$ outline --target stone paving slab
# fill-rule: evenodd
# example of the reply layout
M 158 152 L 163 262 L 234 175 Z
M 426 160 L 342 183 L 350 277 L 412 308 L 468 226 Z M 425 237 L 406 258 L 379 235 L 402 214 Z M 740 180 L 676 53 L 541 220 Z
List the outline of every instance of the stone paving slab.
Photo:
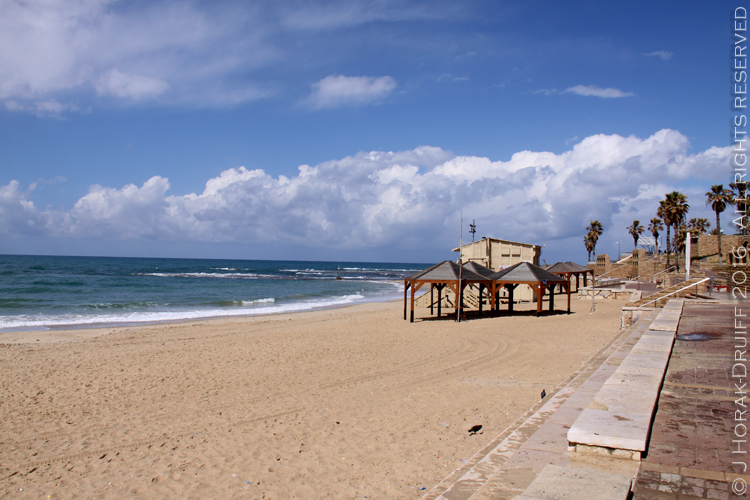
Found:
M 734 323 L 735 307 L 750 309 L 748 302 L 737 304 L 703 304 L 686 301 L 653 423 L 647 456 L 643 459 L 634 490 L 634 500 L 724 499 L 729 500 L 750 498 L 742 488 L 750 483 L 750 474 L 746 474 L 741 466 L 732 466 L 733 461 L 749 461 L 745 456 L 732 454 L 732 440 L 734 435 L 735 387 L 731 373 L 735 352 Z M 705 340 L 681 340 L 695 333 L 705 334 Z
M 621 500 L 627 498 L 631 487 L 631 478 L 609 473 L 552 465 L 548 465 L 544 469 L 524 492 L 515 499 L 520 500 L 576 500 L 587 499 L 608 500 Z
M 620 450 L 645 451 L 650 423 L 651 415 L 640 414 L 587 408 L 577 419 L 573 428 L 568 431 L 567 438 L 571 446 L 582 445 Z

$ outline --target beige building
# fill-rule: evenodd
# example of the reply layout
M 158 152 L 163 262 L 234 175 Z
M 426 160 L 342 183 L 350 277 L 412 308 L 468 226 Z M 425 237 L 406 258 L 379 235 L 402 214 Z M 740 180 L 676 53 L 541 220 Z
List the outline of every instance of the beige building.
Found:
M 492 238 L 484 238 L 480 240 L 461 246 L 461 263 L 475 262 L 495 271 L 523 262 L 527 262 L 539 266 L 542 246 Z M 515 299 L 523 301 L 530 301 L 534 299 L 533 290 L 527 285 L 520 285 L 514 294 Z M 501 297 L 508 293 L 504 288 Z M 455 248 L 451 251 L 458 252 L 460 248 Z
M 471 262 L 476 262 L 484 266 L 493 270 L 498 271 L 502 268 L 510 266 L 522 262 L 528 262 L 538 266 L 539 264 L 542 246 L 518 242 L 488 238 L 482 238 L 481 240 L 466 244 L 461 247 L 461 259 L 462 263 Z M 455 248 L 451 251 L 458 252 L 460 248 Z

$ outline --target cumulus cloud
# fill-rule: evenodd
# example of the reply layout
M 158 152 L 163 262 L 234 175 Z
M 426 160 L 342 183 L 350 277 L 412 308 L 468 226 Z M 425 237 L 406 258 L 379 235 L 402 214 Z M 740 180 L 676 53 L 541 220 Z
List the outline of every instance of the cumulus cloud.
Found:
M 396 82 L 391 76 L 373 77 L 366 76 L 350 77 L 339 75 L 330 75 L 312 85 L 312 92 L 307 101 L 308 105 L 314 109 L 329 108 L 341 106 L 366 104 L 383 99 L 396 87 Z
M 591 85 L 576 85 L 578 86 L 571 87 L 565 90 L 565 93 L 572 93 L 584 96 L 592 96 L 604 98 L 617 98 L 633 96 L 633 92 L 624 92 L 615 88 L 603 88 Z
M 596 135 L 587 137 L 563 153 L 520 151 L 504 162 L 476 156 L 456 156 L 440 148 L 424 146 L 401 152 L 365 152 L 312 166 L 300 165 L 297 175 L 273 177 L 261 169 L 231 168 L 208 180 L 202 193 L 169 194 L 169 180 L 155 175 L 140 186 L 130 184 L 120 188 L 94 186 L 69 211 L 41 210 L 33 204 L 33 193 L 21 190 L 16 180 L 0 188 L 0 231 L 9 236 L 31 235 L 139 240 L 246 243 L 262 241 L 270 245 L 291 245 L 297 248 L 400 249 L 443 247 L 455 237 L 458 211 L 476 220 L 484 235 L 530 242 L 543 242 L 580 236 L 591 219 L 598 219 L 608 228 L 642 211 L 638 218 L 647 221 L 666 192 L 701 181 L 716 183 L 727 164 L 731 149 L 714 147 L 693 155 L 686 136 L 666 128 L 647 138 Z
M 651 57 L 658 57 L 663 60 L 668 60 L 672 58 L 674 54 L 673 52 L 667 51 L 654 51 L 656 52 L 647 53 L 644 55 Z

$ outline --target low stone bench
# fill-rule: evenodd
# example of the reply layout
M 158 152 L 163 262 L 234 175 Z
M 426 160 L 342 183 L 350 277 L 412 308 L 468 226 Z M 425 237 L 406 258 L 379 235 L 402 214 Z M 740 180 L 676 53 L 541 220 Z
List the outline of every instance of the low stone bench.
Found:
M 514 499 L 519 500 L 561 500 L 566 499 L 575 500 L 586 499 L 609 500 L 627 500 L 631 487 L 631 478 L 605 472 L 552 465 L 547 465 L 523 493 Z
M 654 320 L 616 370 L 598 392 L 593 401 L 581 414 L 567 433 L 570 451 L 601 453 L 639 460 L 647 445 L 653 413 L 655 409 L 683 307 L 684 299 L 671 299 Z

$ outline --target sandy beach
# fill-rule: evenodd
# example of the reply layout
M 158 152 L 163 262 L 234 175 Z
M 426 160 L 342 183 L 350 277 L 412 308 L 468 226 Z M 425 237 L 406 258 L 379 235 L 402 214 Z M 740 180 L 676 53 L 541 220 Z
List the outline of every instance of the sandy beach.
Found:
M 618 334 L 621 300 L 602 301 L 591 316 L 591 302 L 572 300 L 572 315 L 502 317 L 461 322 L 424 320 L 426 310 L 418 310 L 416 323 L 404 322 L 402 302 L 376 303 L 305 313 L 96 330 L 7 333 L 0 334 L 0 498 L 217 498 L 285 499 L 290 498 L 418 498 L 431 488 L 537 403 L 542 388 L 550 392 Z M 469 436 L 468 428 L 481 423 L 484 433 Z

